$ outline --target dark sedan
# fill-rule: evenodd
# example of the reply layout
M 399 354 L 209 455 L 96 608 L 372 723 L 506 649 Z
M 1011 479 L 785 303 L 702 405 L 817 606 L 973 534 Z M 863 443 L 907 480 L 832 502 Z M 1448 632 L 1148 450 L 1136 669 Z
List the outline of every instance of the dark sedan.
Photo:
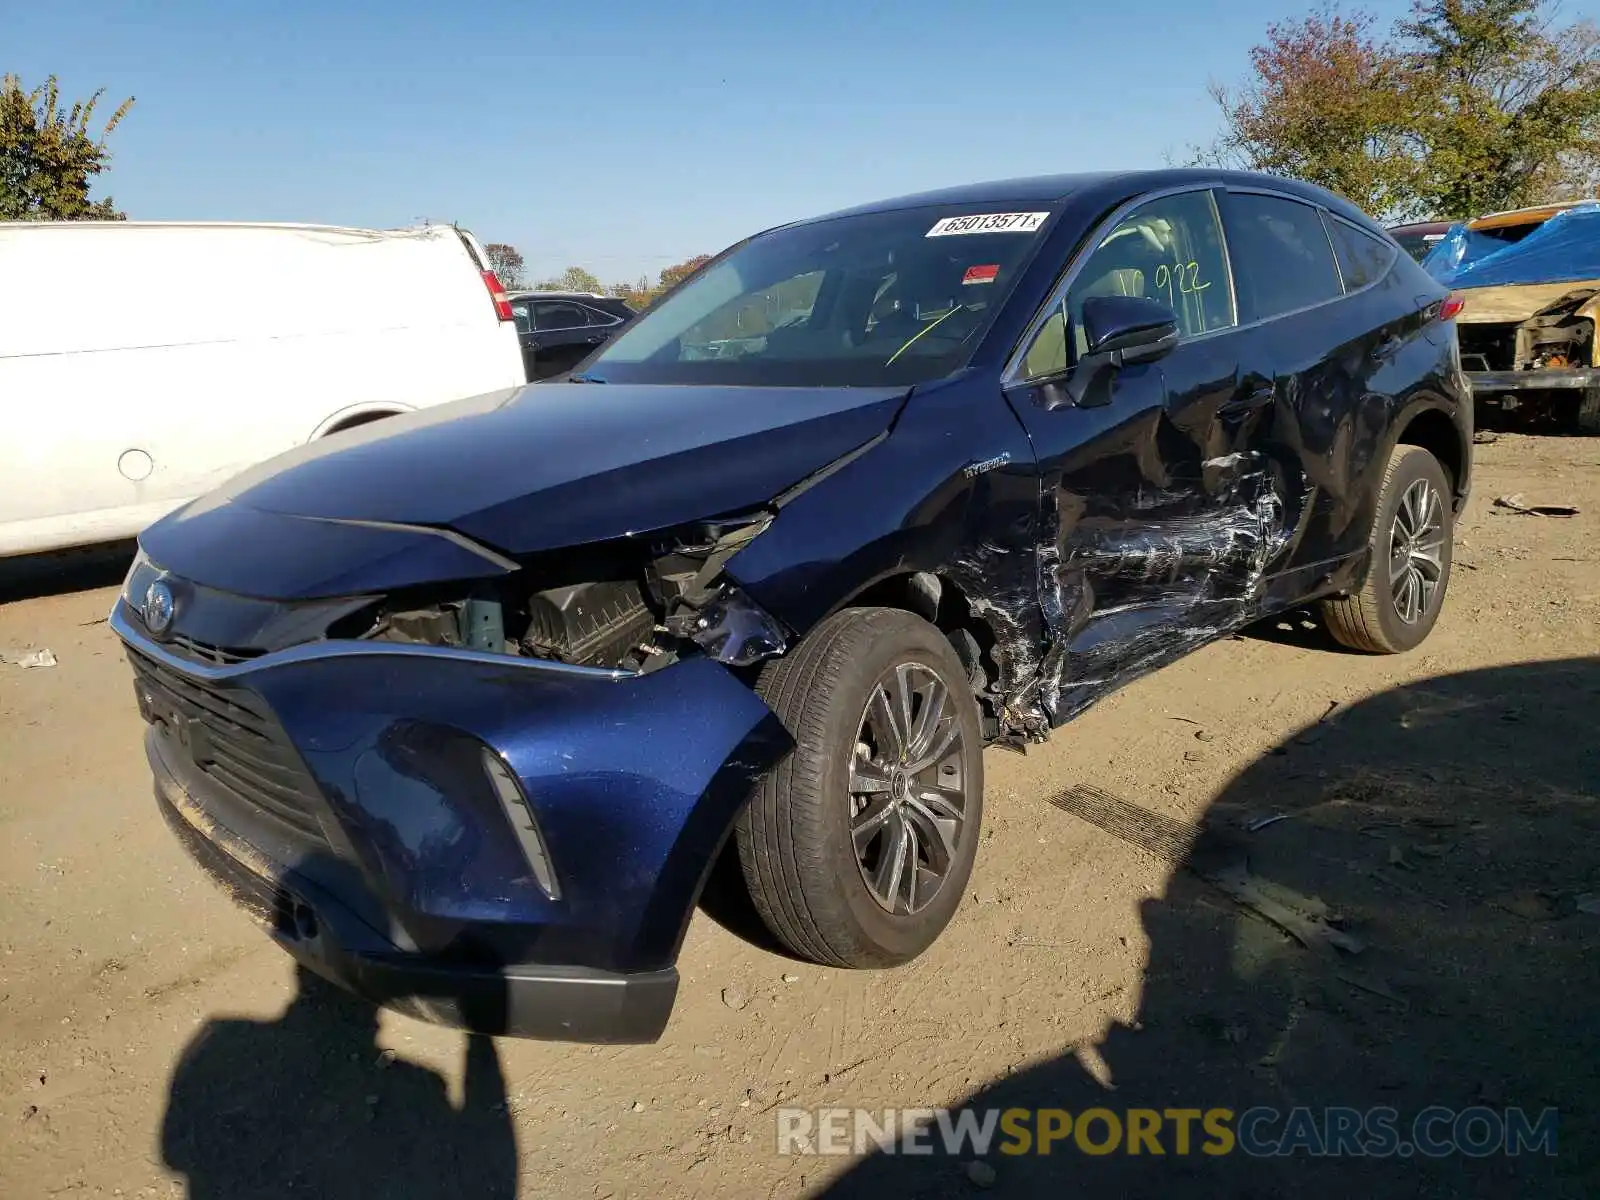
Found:
M 622 299 L 587 293 L 520 292 L 509 295 L 528 379 L 534 381 L 550 378 L 569 371 L 619 330 L 635 313 Z
M 1445 236 L 1453 226 L 1453 221 L 1430 221 L 1394 226 L 1388 229 L 1389 234 L 1412 258 L 1420 263 Z
M 659 1036 L 675 998 L 677 949 L 713 862 L 726 850 L 771 932 L 796 955 L 839 967 L 890 967 L 927 949 L 957 910 L 981 840 L 984 746 L 1036 742 L 1120 686 L 1252 621 L 1314 601 L 1337 641 L 1372 654 L 1410 650 L 1434 627 L 1449 585 L 1454 521 L 1469 491 L 1471 427 L 1449 296 L 1360 211 L 1324 190 L 1258 175 L 1173 171 L 1013 180 L 893 200 L 764 232 L 727 250 L 588 359 L 570 379 L 396 418 L 312 444 L 253 470 L 149 529 L 111 623 L 129 647 L 160 809 L 185 844 L 298 958 L 367 997 L 476 1029 L 564 1039 L 647 1040 Z

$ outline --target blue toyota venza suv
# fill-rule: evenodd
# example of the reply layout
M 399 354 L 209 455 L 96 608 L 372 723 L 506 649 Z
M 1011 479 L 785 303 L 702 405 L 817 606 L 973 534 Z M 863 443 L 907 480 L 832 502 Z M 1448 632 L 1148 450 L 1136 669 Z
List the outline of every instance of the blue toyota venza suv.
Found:
M 836 967 L 890 967 L 922 952 L 953 916 L 979 844 L 985 745 L 1035 742 L 1122 684 L 1259 617 L 1315 600 L 1338 641 L 1369 653 L 1408 650 L 1434 626 L 1449 583 L 1453 524 L 1469 490 L 1471 427 L 1449 296 L 1358 209 L 1319 189 L 1254 175 L 1174 172 L 1030 178 L 884 202 L 760 233 L 720 255 L 559 380 L 381 422 L 312 444 L 256 468 L 148 529 L 111 621 L 128 648 L 161 812 L 194 855 L 303 962 L 373 1000 L 472 1029 L 575 1040 L 652 1040 L 675 1000 L 677 950 L 714 860 L 736 861 L 757 913 L 793 954 Z

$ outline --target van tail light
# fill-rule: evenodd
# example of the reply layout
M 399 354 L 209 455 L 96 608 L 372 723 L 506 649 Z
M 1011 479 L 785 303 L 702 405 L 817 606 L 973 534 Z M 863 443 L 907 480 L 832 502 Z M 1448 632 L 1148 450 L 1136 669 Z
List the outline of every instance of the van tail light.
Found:
M 1464 298 L 1458 294 L 1451 294 L 1442 302 L 1439 312 L 1439 318 L 1444 321 L 1454 320 L 1463 310 L 1465 303 Z
M 502 285 L 492 270 L 484 270 L 480 273 L 489 292 L 499 320 L 503 322 L 515 320 L 510 302 Z

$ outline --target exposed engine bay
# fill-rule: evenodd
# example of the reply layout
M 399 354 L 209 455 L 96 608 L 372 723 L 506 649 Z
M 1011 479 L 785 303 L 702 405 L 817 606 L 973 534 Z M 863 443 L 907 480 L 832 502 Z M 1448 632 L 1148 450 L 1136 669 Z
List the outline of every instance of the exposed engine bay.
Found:
M 773 514 L 765 512 L 701 523 L 657 536 L 577 548 L 535 558 L 514 574 L 461 595 L 429 595 L 427 591 L 391 596 L 361 615 L 367 626 L 354 637 L 469 649 L 545 659 L 578 666 L 643 673 L 671 664 L 688 652 L 703 653 L 731 666 L 745 666 L 784 651 L 789 635 L 721 573 L 724 563 L 770 524 Z
M 1595 317 L 1592 310 L 1600 289 L 1586 287 L 1567 294 L 1521 321 L 1468 321 L 1459 325 L 1463 366 L 1470 371 L 1532 371 L 1584 367 L 1595 363 Z

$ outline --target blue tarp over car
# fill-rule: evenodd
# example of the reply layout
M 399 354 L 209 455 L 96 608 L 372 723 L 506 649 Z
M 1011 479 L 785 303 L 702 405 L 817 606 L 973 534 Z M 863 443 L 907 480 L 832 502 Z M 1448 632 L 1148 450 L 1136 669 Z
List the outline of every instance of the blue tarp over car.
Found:
M 1600 278 L 1600 203 L 1586 203 L 1557 214 L 1527 236 L 1509 246 L 1504 240 L 1469 229 L 1465 223 L 1455 225 L 1424 259 L 1422 266 L 1439 282 L 1449 287 L 1475 287 L 1579 281 Z

